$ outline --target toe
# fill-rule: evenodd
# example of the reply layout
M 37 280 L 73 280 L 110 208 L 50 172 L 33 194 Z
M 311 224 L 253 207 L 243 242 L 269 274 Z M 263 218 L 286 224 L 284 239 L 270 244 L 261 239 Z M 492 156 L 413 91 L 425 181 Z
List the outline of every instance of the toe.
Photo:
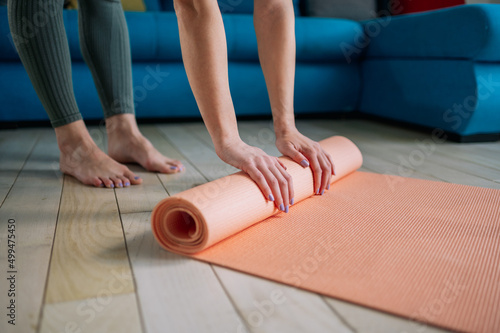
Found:
M 114 184 L 112 180 L 108 178 L 101 178 L 101 180 L 105 187 L 109 188 L 113 188 L 114 186 Z
M 123 187 L 123 185 L 122 180 L 118 177 L 120 176 L 113 176 L 115 177 L 110 177 L 110 178 L 113 182 L 115 186 L 115 187 L 119 188 Z
M 123 187 L 129 187 L 130 185 L 130 181 L 127 177 L 123 176 L 121 176 L 120 179 L 123 185 Z
M 132 171 L 129 170 L 124 173 L 124 177 L 129 180 L 131 186 L 132 185 L 137 185 L 142 183 L 142 178 L 132 172 Z
M 93 177 L 89 183 L 90 184 L 96 187 L 103 187 L 104 185 L 102 181 L 97 177 Z

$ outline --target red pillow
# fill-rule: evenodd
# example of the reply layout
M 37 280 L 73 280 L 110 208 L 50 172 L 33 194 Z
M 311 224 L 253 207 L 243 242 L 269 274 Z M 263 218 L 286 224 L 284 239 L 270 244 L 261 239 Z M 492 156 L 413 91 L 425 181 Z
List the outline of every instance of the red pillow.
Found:
M 419 12 L 437 9 L 465 4 L 465 0 L 389 0 L 390 4 L 390 8 L 392 9 L 394 15 L 399 14 L 403 14 Z

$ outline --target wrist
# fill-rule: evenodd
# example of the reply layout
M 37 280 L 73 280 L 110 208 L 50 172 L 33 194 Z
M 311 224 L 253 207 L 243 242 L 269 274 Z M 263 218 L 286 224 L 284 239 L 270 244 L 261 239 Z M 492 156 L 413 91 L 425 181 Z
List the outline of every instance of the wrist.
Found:
M 276 137 L 280 137 L 288 135 L 297 131 L 296 127 L 294 122 L 290 123 L 274 123 L 274 129 Z
M 216 138 L 213 139 L 215 150 L 218 155 L 222 152 L 226 150 L 230 147 L 235 147 L 241 145 L 243 142 L 238 133 L 234 134 L 236 135 L 228 135 L 220 136 Z
M 280 113 L 278 117 L 276 114 L 273 118 L 273 123 L 274 129 L 276 136 L 280 136 L 285 135 L 292 132 L 296 130 L 295 121 L 293 114 L 288 114 Z

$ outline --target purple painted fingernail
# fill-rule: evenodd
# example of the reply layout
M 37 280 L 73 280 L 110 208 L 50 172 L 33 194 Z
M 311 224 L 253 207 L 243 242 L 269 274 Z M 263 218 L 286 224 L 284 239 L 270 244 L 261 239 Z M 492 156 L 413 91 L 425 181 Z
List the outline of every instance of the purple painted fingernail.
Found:
M 282 204 L 280 204 L 279 209 L 282 211 L 284 211 L 284 205 Z
M 275 200 L 272 194 L 269 194 L 269 199 L 270 201 L 274 201 Z
M 289 206 L 287 205 L 285 209 L 285 213 L 288 213 L 289 211 Z
M 294 203 L 294 199 L 293 197 L 290 201 L 290 205 L 293 205 Z
M 304 159 L 304 161 L 303 159 L 300 163 L 303 167 L 307 167 L 309 166 L 309 162 L 308 161 Z
M 324 188 L 321 193 L 321 195 L 323 195 L 325 191 Z

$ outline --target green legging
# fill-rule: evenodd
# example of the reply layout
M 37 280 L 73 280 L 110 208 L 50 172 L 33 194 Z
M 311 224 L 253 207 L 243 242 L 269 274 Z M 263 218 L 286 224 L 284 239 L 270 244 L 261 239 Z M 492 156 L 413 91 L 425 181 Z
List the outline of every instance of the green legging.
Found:
M 82 119 L 75 99 L 72 82 L 70 53 L 63 21 L 63 0 L 8 0 L 8 17 L 12 36 L 21 60 L 40 99 L 51 121 L 52 127 L 58 127 Z M 79 27 L 80 45 L 83 57 L 91 71 L 104 112 L 105 118 L 119 114 L 134 112 L 130 49 L 127 26 L 120 0 L 79 0 Z

